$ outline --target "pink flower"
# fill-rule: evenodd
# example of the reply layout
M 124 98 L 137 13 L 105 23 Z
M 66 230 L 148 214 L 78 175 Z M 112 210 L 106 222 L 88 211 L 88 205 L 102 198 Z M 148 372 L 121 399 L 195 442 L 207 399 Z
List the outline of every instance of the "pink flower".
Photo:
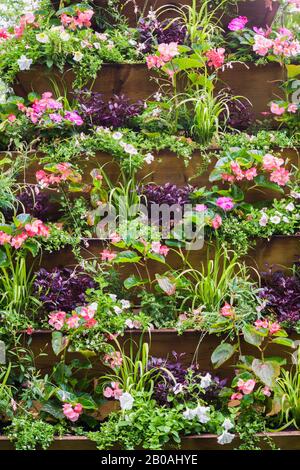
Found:
M 92 304 L 92 305 L 85 307 L 81 307 L 79 311 L 79 314 L 83 319 L 88 320 L 93 319 L 95 314 L 97 310 L 97 304 Z
M 15 115 L 14 114 L 10 114 L 7 119 L 8 119 L 8 121 L 12 123 L 13 122 L 17 119 Z
M 233 161 L 230 164 L 231 169 L 235 176 L 238 181 L 244 179 L 244 174 L 240 167 L 240 166 L 237 162 Z
M 114 351 L 114 352 L 110 354 L 106 354 L 104 357 L 104 361 L 109 364 L 112 369 L 117 368 L 121 366 L 123 362 L 123 359 L 121 353 L 118 351 Z
M 159 68 L 165 65 L 165 63 L 162 57 L 161 57 L 153 55 L 151 56 L 147 56 L 146 59 L 147 66 L 149 70 L 153 68 Z
M 288 112 L 292 113 L 296 113 L 298 109 L 298 105 L 292 103 L 288 105 Z
M 124 390 L 120 389 L 120 384 L 117 382 L 111 382 L 111 387 L 106 387 L 103 393 L 104 397 L 109 398 L 115 398 L 117 401 L 123 393 L 123 391 Z
M 277 183 L 280 186 L 284 186 L 288 183 L 290 179 L 290 175 L 289 171 L 283 168 L 279 168 L 279 169 L 273 171 L 270 176 L 270 181 Z
M 262 328 L 267 329 L 269 325 L 268 320 L 256 320 L 254 324 L 256 328 L 257 329 Z
M 232 208 L 233 210 L 234 204 L 232 198 L 228 197 L 219 197 L 216 202 L 217 206 L 221 208 L 225 211 L 230 211 Z
M 29 326 L 28 328 L 27 326 L 26 333 L 26 334 L 31 335 L 33 334 L 34 330 L 35 329 L 31 326 Z
M 257 175 L 257 169 L 254 167 L 247 169 L 244 173 L 245 178 L 249 181 L 252 181 Z
M 121 236 L 115 232 L 110 235 L 110 239 L 112 243 L 117 243 L 121 241 Z
M 73 407 L 70 403 L 65 403 L 63 406 L 63 414 L 72 422 L 76 422 L 81 414 L 82 414 L 83 408 L 81 404 L 77 404 Z
M 271 102 L 270 109 L 273 114 L 277 115 L 281 115 L 285 113 L 285 109 L 284 106 L 279 106 L 277 103 Z
M 233 307 L 229 303 L 225 302 L 224 306 L 221 308 L 220 312 L 222 316 L 227 317 L 233 317 L 234 315 L 234 311 Z
M 80 317 L 75 313 L 73 313 L 72 316 L 71 316 L 66 319 L 66 323 L 69 329 L 78 328 L 80 321 Z
M 77 112 L 73 111 L 67 111 L 64 116 L 65 119 L 68 120 L 73 123 L 79 126 L 83 124 L 83 119 L 79 116 Z
M 10 244 L 16 249 L 20 248 L 26 240 L 28 237 L 28 235 L 24 232 L 12 238 Z
M 77 19 L 76 21 L 78 26 L 81 27 L 90 27 L 91 25 L 91 19 L 94 14 L 93 10 L 87 10 L 83 12 L 79 11 L 77 13 Z
M 263 158 L 263 169 L 267 171 L 272 171 L 278 169 L 284 164 L 284 160 L 280 158 L 275 157 L 271 154 L 266 154 Z
M 243 395 L 247 395 L 251 394 L 256 384 L 256 381 L 252 379 L 247 380 L 246 383 L 243 379 L 239 379 L 238 382 L 237 386 L 239 391 L 241 391 L 245 394 Z
M 61 330 L 64 325 L 65 320 L 66 316 L 66 313 L 62 311 L 57 311 L 50 314 L 49 317 L 48 323 L 52 326 L 57 330 Z
M 222 217 L 218 214 L 217 214 L 212 221 L 212 226 L 216 231 L 222 224 Z
M 253 46 L 253 50 L 259 55 L 264 56 L 268 54 L 273 45 L 273 41 L 260 34 L 256 34 L 254 37 L 255 42 Z
M 176 42 L 172 42 L 168 44 L 164 43 L 159 44 L 158 49 L 159 52 L 164 62 L 168 62 L 174 57 L 179 54 L 178 47 L 178 43 Z
M 0 245 L 9 244 L 11 240 L 11 236 L 8 234 L 2 231 L 0 231 Z
M 198 204 L 195 206 L 195 210 L 198 212 L 205 212 L 207 210 L 207 206 L 204 204 Z
M 218 49 L 213 49 L 207 52 L 206 55 L 208 59 L 208 66 L 213 66 L 214 68 L 218 68 L 222 66 L 224 63 L 225 59 L 224 55 L 225 53 L 225 49 L 223 48 L 216 48 Z
M 229 183 L 233 183 L 235 181 L 235 177 L 232 175 L 228 173 L 223 173 L 221 176 L 222 180 L 224 181 L 228 181 Z
M 273 322 L 275 323 L 270 323 L 269 326 L 269 331 L 272 336 L 274 334 L 281 330 L 281 327 L 279 323 L 277 322 Z
M 231 396 L 231 400 L 238 400 L 240 401 L 243 397 L 244 396 L 240 393 L 233 393 Z
M 107 249 L 106 249 L 101 252 L 101 260 L 103 261 L 107 261 L 109 262 L 116 258 L 117 255 L 116 252 L 111 251 Z
M 161 246 L 161 243 L 159 242 L 152 242 L 151 245 L 151 250 L 155 253 L 159 254 Z
M 239 16 L 239 17 L 232 19 L 228 25 L 228 29 L 232 31 L 236 31 L 244 29 L 245 26 L 248 22 L 248 18 L 244 16 Z
M 48 237 L 49 235 L 49 228 L 43 224 L 43 222 L 37 219 L 33 222 L 29 224 L 29 223 L 25 225 L 25 230 L 28 235 L 32 237 L 37 236 L 41 236 Z
M 164 256 L 167 256 L 168 252 L 169 252 L 169 248 L 165 245 L 163 245 L 160 247 L 159 254 L 160 254 Z
M 61 115 L 57 113 L 51 113 L 50 112 L 49 117 L 53 122 L 57 123 L 61 123 L 63 119 Z
M 270 397 L 271 395 L 271 391 L 269 387 L 265 386 L 263 390 L 262 391 L 262 392 L 265 396 Z

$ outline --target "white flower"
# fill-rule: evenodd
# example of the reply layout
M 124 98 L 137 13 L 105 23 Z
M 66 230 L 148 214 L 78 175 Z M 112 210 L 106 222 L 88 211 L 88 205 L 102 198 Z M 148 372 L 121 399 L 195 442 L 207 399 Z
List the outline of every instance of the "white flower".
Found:
M 197 416 L 200 423 L 204 424 L 211 420 L 209 415 L 208 415 L 210 411 L 210 407 L 207 407 L 198 405 L 196 409 L 195 410 L 196 416 Z
M 41 43 L 45 44 L 50 42 L 49 36 L 45 33 L 38 33 L 40 34 L 36 34 L 36 40 Z
M 284 216 L 283 218 L 283 222 L 288 223 L 290 222 L 288 217 Z
M 117 299 L 117 295 L 113 294 L 109 294 L 109 296 L 115 303 Z
M 25 55 L 22 55 L 17 61 L 18 64 L 21 71 L 25 70 L 29 70 L 32 64 L 32 59 L 28 59 Z
M 270 222 L 276 225 L 280 223 L 281 222 L 281 218 L 279 216 L 275 215 L 275 216 L 270 217 Z
M 225 418 L 225 419 L 222 425 L 225 430 L 227 431 L 233 428 L 234 426 L 234 425 L 229 418 Z
M 190 409 L 188 408 L 187 410 L 183 412 L 183 417 L 188 420 L 190 420 L 194 419 L 196 415 L 195 410 Z
M 235 436 L 236 435 L 232 434 L 225 430 L 218 438 L 217 440 L 220 445 L 229 444 L 231 443 Z
M 113 307 L 115 313 L 118 315 L 122 313 L 123 311 L 120 307 L 116 306 L 114 306 L 114 309 Z
M 129 329 L 133 329 L 135 327 L 134 323 L 131 319 L 127 319 L 125 322 L 125 324 Z
M 173 393 L 176 395 L 182 392 L 183 390 L 183 385 L 179 383 L 177 383 L 173 388 Z
M 99 33 L 97 32 L 95 33 L 98 39 L 102 41 L 106 41 L 108 38 L 107 34 L 103 33 Z
M 70 38 L 70 34 L 66 31 L 62 31 L 60 35 L 61 40 L 65 42 L 67 42 Z
M 96 50 L 99 50 L 101 46 L 99 42 L 94 42 L 93 45 Z
M 293 197 L 295 199 L 300 199 L 300 193 L 295 191 L 291 191 L 290 193 L 291 197 Z
M 158 103 L 161 99 L 162 97 L 162 94 L 158 92 L 156 92 L 153 96 L 153 97 Z
M 123 309 L 129 309 L 130 307 L 130 302 L 127 300 L 124 299 L 120 300 L 121 305 Z
M 80 62 L 82 60 L 83 56 L 83 55 L 80 51 L 76 51 L 73 56 L 73 60 L 76 62 Z
M 144 159 L 144 160 L 147 164 L 151 164 L 154 160 L 154 156 L 150 153 L 147 153 Z
M 201 377 L 201 380 L 200 387 L 204 389 L 208 388 L 211 384 L 212 383 L 212 379 L 210 374 L 208 373 L 203 377 Z
M 259 225 L 263 227 L 265 227 L 267 225 L 269 218 L 266 213 L 262 213 L 262 215 L 259 221 Z
M 290 203 L 286 206 L 286 210 L 290 212 L 292 212 L 295 208 L 294 204 L 292 202 Z
M 112 138 L 116 140 L 120 140 L 122 138 L 123 134 L 120 132 L 115 132 L 112 134 Z
M 136 155 L 138 153 L 136 148 L 133 145 L 125 143 L 123 146 L 124 151 L 129 154 L 132 155 Z
M 134 400 L 134 399 L 130 393 L 126 392 L 122 394 L 119 399 L 121 408 L 123 410 L 131 410 L 133 406 Z

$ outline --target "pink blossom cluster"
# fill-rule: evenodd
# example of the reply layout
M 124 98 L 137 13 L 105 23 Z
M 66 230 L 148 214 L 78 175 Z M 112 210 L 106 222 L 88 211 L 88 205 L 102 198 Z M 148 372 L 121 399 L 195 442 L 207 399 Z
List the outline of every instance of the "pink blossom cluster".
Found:
M 64 13 L 60 16 L 61 22 L 64 27 L 67 27 L 72 30 L 76 30 L 77 28 L 90 27 L 91 25 L 91 19 L 94 14 L 93 9 L 83 11 L 77 10 L 75 15 L 74 16 L 70 16 L 65 13 Z
M 216 201 L 216 205 L 225 211 L 229 211 L 233 209 L 234 205 L 233 199 L 230 197 L 219 197 Z
M 224 305 L 221 309 L 220 312 L 222 316 L 229 318 L 233 318 L 235 314 L 235 312 L 233 306 L 227 302 L 226 301 Z
M 287 0 L 287 3 L 291 5 L 296 11 L 300 11 L 300 0 Z
M 44 188 L 53 185 L 59 184 L 64 181 L 71 179 L 74 181 L 79 181 L 81 176 L 74 172 L 70 163 L 66 162 L 64 163 L 60 163 L 55 166 L 55 172 L 48 172 L 44 170 L 38 170 L 35 175 L 36 179 L 40 186 Z
M 217 48 L 215 49 L 209 50 L 206 54 L 206 56 L 208 60 L 208 66 L 213 67 L 216 69 L 222 66 L 223 66 L 225 59 L 225 49 L 223 48 Z
M 0 41 L 9 39 L 14 38 L 19 38 L 23 36 L 25 30 L 28 25 L 32 25 L 37 26 L 35 22 L 35 15 L 32 13 L 27 13 L 21 17 L 19 23 L 19 24 L 14 27 L 13 32 L 8 32 L 10 31 L 6 28 L 0 28 Z
M 113 369 L 119 368 L 122 364 L 123 363 L 123 359 L 121 353 L 118 351 L 114 351 L 111 353 L 105 354 L 103 359 L 106 364 Z
M 272 322 L 266 319 L 264 320 L 257 320 L 254 325 L 255 325 L 256 329 L 261 329 L 259 328 L 267 329 L 269 330 L 269 334 L 272 335 L 273 335 L 282 329 L 279 323 L 277 322 Z
M 268 54 L 273 54 L 277 56 L 282 56 L 287 58 L 297 56 L 300 52 L 300 44 L 291 31 L 285 28 L 281 28 L 276 35 L 275 39 L 273 39 L 269 36 L 271 33 L 271 29 L 265 32 L 257 30 L 258 32 L 254 37 L 254 42 L 253 49 L 257 54 L 261 56 L 265 56 Z
M 151 249 L 154 253 L 159 254 L 163 256 L 167 256 L 168 252 L 169 252 L 169 248 L 165 245 L 161 245 L 161 243 L 159 242 L 152 242 L 151 245 Z
M 82 405 L 78 403 L 73 406 L 71 403 L 65 403 L 62 408 L 63 408 L 63 413 L 66 417 L 68 419 L 72 422 L 76 422 L 79 418 L 83 411 L 83 407 Z
M 270 154 L 266 154 L 263 158 L 262 169 L 270 173 L 270 181 L 277 183 L 280 186 L 285 186 L 288 182 L 290 178 L 290 174 L 289 171 L 282 167 L 284 160 L 276 157 Z M 221 177 L 224 182 L 234 183 L 236 181 L 240 181 L 244 180 L 251 181 L 258 175 L 258 168 L 254 166 L 245 170 L 242 169 L 240 165 L 237 161 L 230 161 L 230 173 L 226 172 L 222 173 Z
M 299 105 L 295 104 L 296 103 L 279 104 L 275 102 L 271 102 L 270 105 L 270 109 L 272 114 L 279 116 L 280 116 L 286 113 L 286 112 L 294 114 L 297 113 L 298 109 L 299 109 Z
M 239 16 L 239 17 L 232 19 L 228 25 L 228 29 L 232 31 L 236 31 L 244 29 L 246 25 L 248 22 L 248 18 L 244 16 Z
M 50 232 L 49 228 L 40 220 L 37 219 L 29 223 L 26 223 L 24 227 L 17 229 L 17 233 L 13 236 L 2 231 L 0 231 L 0 245 L 4 245 L 7 244 L 15 248 L 15 249 L 19 249 L 28 238 L 33 237 L 37 237 L 39 236 L 47 238 Z
M 179 54 L 178 47 L 178 43 L 176 42 L 172 42 L 168 44 L 164 43 L 163 43 L 158 46 L 158 49 L 159 55 L 151 55 L 146 57 L 147 66 L 149 70 L 153 68 L 160 68 L 166 65 L 166 63 L 170 62 L 173 58 Z
M 55 311 L 49 314 L 49 318 L 48 323 L 52 326 L 58 331 L 65 327 L 70 330 L 71 329 L 75 329 L 81 326 L 88 329 L 93 327 L 97 325 L 97 322 L 94 317 L 97 310 L 97 304 L 92 304 L 85 307 L 79 307 L 69 315 L 63 311 Z
M 63 122 L 69 122 L 75 125 L 79 126 L 83 124 L 83 120 L 80 116 L 76 111 L 64 111 L 63 108 L 62 103 L 54 99 L 51 92 L 45 92 L 40 99 L 35 99 L 31 107 L 27 107 L 22 103 L 20 102 L 17 104 L 19 111 L 23 112 L 30 120 L 34 124 L 41 123 L 46 118 L 52 123 L 59 124 Z M 12 123 L 15 120 L 11 114 L 10 119 Z
M 111 386 L 109 388 L 109 386 L 104 389 L 103 394 L 105 398 L 113 398 L 117 400 L 118 400 L 123 393 L 123 391 L 120 387 L 120 384 L 117 382 L 111 382 Z

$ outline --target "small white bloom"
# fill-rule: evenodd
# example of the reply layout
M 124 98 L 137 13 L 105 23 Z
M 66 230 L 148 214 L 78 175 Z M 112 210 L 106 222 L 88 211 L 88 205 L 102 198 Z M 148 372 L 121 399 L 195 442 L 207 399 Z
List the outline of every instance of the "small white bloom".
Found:
M 290 212 L 292 212 L 295 208 L 294 204 L 292 202 L 290 203 L 286 206 L 286 210 Z
M 133 406 L 134 400 L 134 399 L 130 393 L 126 392 L 122 394 L 119 399 L 121 408 L 123 410 L 131 410 Z
M 125 324 L 129 329 L 133 329 L 135 327 L 134 323 L 131 319 L 127 319 L 125 322 Z
M 124 135 L 120 132 L 115 132 L 112 134 L 112 138 L 116 140 L 120 140 L 123 136 Z
M 291 197 L 293 197 L 295 199 L 300 199 L 300 193 L 295 191 L 291 191 L 290 193 Z
M 123 309 L 129 309 L 130 307 L 130 301 L 123 299 L 121 300 L 120 301 L 121 305 Z
M 201 377 L 201 380 L 200 387 L 204 389 L 208 388 L 211 384 L 212 383 L 212 379 L 210 374 L 208 373 L 203 377 Z
M 178 383 L 173 387 L 173 391 L 175 395 L 176 395 L 182 392 L 183 390 L 183 385 L 179 383 Z
M 106 41 L 108 39 L 108 35 L 104 33 L 99 33 L 97 32 L 95 33 L 97 37 L 100 41 Z
M 80 51 L 76 51 L 73 56 L 73 60 L 76 62 L 80 62 L 82 60 L 83 56 L 83 55 Z
M 96 50 L 99 50 L 101 46 L 99 42 L 94 42 L 93 45 Z
M 122 313 L 123 311 L 120 307 L 116 306 L 113 307 L 114 312 L 118 315 Z
M 131 39 L 127 42 L 132 46 L 136 46 L 137 44 L 137 42 L 133 39 Z
M 113 294 L 109 294 L 109 296 L 115 303 L 117 299 L 117 295 Z
M 196 415 L 195 410 L 195 409 L 193 410 L 188 408 L 187 410 L 183 412 L 183 417 L 188 420 L 190 420 L 194 419 Z
M 161 101 L 162 95 L 161 93 L 157 92 L 153 95 L 153 97 L 157 102 Z
M 284 216 L 282 220 L 284 220 L 282 221 L 288 224 L 290 222 L 288 217 Z
M 154 156 L 150 153 L 147 153 L 144 159 L 144 160 L 147 164 L 151 164 L 154 160 Z
M 125 143 L 123 146 L 124 151 L 129 154 L 132 155 L 136 155 L 138 153 L 136 148 L 133 145 Z
M 269 218 L 266 213 L 262 213 L 262 215 L 259 221 L 259 225 L 263 227 L 265 227 L 267 224 L 269 220 Z
M 18 64 L 21 71 L 25 70 L 29 70 L 32 64 L 32 59 L 28 59 L 25 55 L 22 55 L 17 61 Z
M 281 221 L 281 217 L 280 217 L 276 215 L 271 217 L 270 218 L 270 222 L 276 225 L 278 225 Z
M 70 34 L 66 31 L 62 31 L 60 35 L 60 37 L 63 42 L 67 42 L 70 38 Z
M 45 44 L 50 42 L 49 36 L 45 33 L 41 32 L 43 33 L 36 34 L 36 40 L 41 43 Z
M 218 438 L 217 440 L 220 445 L 229 444 L 231 443 L 235 436 L 234 434 L 230 433 L 229 432 L 225 430 Z
M 210 407 L 207 407 L 198 405 L 196 409 L 195 410 L 196 416 L 197 416 L 200 423 L 204 424 L 210 421 L 210 415 L 209 417 Z
M 225 430 L 227 431 L 233 428 L 234 426 L 234 425 L 229 418 L 225 418 L 225 419 L 222 425 Z

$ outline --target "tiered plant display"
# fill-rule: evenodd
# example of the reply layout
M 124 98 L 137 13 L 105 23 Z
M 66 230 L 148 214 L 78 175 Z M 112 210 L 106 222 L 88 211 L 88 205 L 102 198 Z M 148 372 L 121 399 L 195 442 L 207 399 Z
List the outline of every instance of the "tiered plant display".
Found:
M 36 10 L 17 15 L 15 21 L 0 29 L 0 69 L 3 82 L 0 110 L 0 419 L 0 449 L 185 449 L 300 449 L 300 267 L 299 95 L 300 71 L 299 1 L 190 2 L 127 2 L 124 9 L 118 0 L 86 2 L 53 2 L 41 0 Z

